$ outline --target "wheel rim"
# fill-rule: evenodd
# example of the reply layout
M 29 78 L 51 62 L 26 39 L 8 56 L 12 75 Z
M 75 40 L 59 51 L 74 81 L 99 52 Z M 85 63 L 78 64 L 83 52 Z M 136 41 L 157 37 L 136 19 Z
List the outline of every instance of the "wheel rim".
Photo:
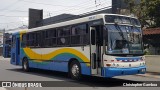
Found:
M 26 71 L 27 67 L 27 62 L 24 62 L 24 68 Z
M 79 68 L 77 64 L 74 64 L 71 69 L 73 76 L 77 77 L 79 74 Z

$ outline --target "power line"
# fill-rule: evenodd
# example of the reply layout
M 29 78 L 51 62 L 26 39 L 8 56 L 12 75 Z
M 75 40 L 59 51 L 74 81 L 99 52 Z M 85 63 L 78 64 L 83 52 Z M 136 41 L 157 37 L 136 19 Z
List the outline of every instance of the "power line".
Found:
M 91 8 L 96 7 L 92 4 L 93 5 L 86 3 L 82 5 L 78 5 L 78 7 L 77 5 L 78 9 L 76 8 L 65 9 L 61 9 L 56 11 L 50 11 L 55 13 L 56 12 L 66 11 L 70 11 L 77 10 L 75 11 L 80 10 L 83 8 L 86 8 L 91 7 Z M 106 3 L 105 1 L 104 3 Z M 87 4 L 87 7 L 86 6 Z M 99 5 L 98 4 L 98 6 L 99 6 Z M 80 7 L 79 8 L 79 6 L 80 6 Z
M 11 12 L 27 12 L 29 11 L 17 10 L 8 10 Z
M 23 21 L 19 21 L 13 22 L 1 23 L 0 24 L 10 24 L 10 23 L 14 24 L 24 22 L 28 21 L 29 20 L 25 20 Z
M 111 8 L 113 6 L 110 6 L 102 8 L 92 11 L 81 14 L 80 13 L 80 17 L 82 15 L 91 13 L 103 10 Z
M 0 16 L 7 17 L 29 17 L 27 16 L 10 16 L 4 15 L 0 15 Z
M 1 24 L 6 24 L 15 23 L 19 23 L 17 22 L 9 22 L 7 23 L 0 23 Z M 19 20 L 19 22 L 20 22 L 20 21 Z
M 80 4 L 82 4 L 84 5 L 80 6 L 82 7 L 78 9 L 73 8 L 75 9 L 71 8 L 73 9 L 67 9 L 69 10 L 65 9 L 67 10 L 64 9 L 55 11 L 46 11 L 47 12 L 55 12 L 53 13 L 57 12 L 66 11 L 70 11 L 73 10 L 71 11 L 76 10 L 77 13 L 77 9 L 79 11 L 83 11 L 80 9 L 82 8 L 86 8 L 82 10 L 86 10 L 94 7 L 95 6 L 89 5 L 86 7 L 87 2 L 86 4 L 83 4 L 84 2 Z M 10 16 L 4 15 L 0 15 L 0 16 L 9 17 L 29 17 L 27 16 Z M 10 10 L 13 12 L 27 12 L 29 11 L 16 10 Z M 105 1 L 104 3 L 106 3 Z M 44 11 L 44 12 L 45 12 L 45 11 Z
M 96 6 L 93 5 L 88 5 L 87 7 L 84 6 L 78 9 L 74 9 L 74 10 L 76 10 L 76 12 L 82 11 L 82 10 L 88 10 L 88 9 L 92 9 L 92 8 L 100 6 L 100 5 L 96 5 Z M 68 11 L 73 10 L 73 9 L 68 10 Z M 106 2 L 103 2 L 104 5 Z M 72 11 L 75 12 L 75 11 Z M 79 10 L 77 11 L 77 10 Z M 83 8 L 83 9 L 82 9 Z
M 21 0 L 23 1 L 21 2 L 32 3 L 38 4 L 51 6 L 55 6 L 68 7 L 76 7 L 74 6 L 70 6 L 58 5 L 49 4 L 45 3 L 42 3 L 30 1 Z
M 6 16 L 6 15 L 0 15 L 0 16 L 5 16 L 5 17 L 28 17 L 28 16 Z M 15 10 L 15 11 L 18 11 L 18 12 L 27 12 L 27 11 Z M 93 8 L 95 6 L 89 7 L 85 9 L 90 9 L 90 8 Z M 82 4 L 83 4 L 82 6 L 84 6 L 84 4 L 83 4 L 84 2 Z M 91 5 L 88 5 L 88 6 L 91 6 Z M 73 10 L 73 9 L 70 9 L 70 10 Z M 11 23 L 14 23 L 14 22 L 11 22 Z M 105 4 L 106 2 L 104 2 Z M 9 24 L 8 22 L 7 24 Z M 88 3 L 85 3 L 88 4 Z M 75 9 L 74 10 L 75 10 Z M 78 9 L 79 10 L 79 9 Z M 14 11 L 14 10 L 13 11 Z M 63 10 L 62 10 L 63 11 Z M 80 10 L 81 11 L 81 10 Z M 54 11 L 55 12 L 55 11 Z M 6 24 L 6 23 L 5 23 Z
M 74 7 L 81 6 L 85 6 L 87 4 L 88 6 L 88 1 L 86 2 L 86 1 L 77 5 L 72 6 Z M 9 10 L 12 12 L 27 12 L 29 11 L 16 10 Z M 32 1 L 19 0 L 17 1 L 30 2 L 31 4 Z M 61 10 L 57 10 L 59 11 L 46 11 L 47 12 L 60 12 Z M 73 9 L 73 8 L 66 11 L 72 10 L 75 10 L 75 8 Z M 62 10 L 66 10 L 67 9 L 62 9 Z M 54 5 L 50 4 L 49 5 L 53 5 L 52 6 Z M 42 4 L 43 4 L 43 3 L 39 3 Z M 90 1 L 92 0 L 88 0 Z M 46 4 L 47 6 L 48 4 Z M 15 3 L 16 3 L 16 2 L 15 1 Z M 36 3 L 36 2 L 35 1 L 35 3 Z M 82 4 L 84 5 L 81 5 Z M 44 4 L 44 5 L 45 5 L 45 4 Z M 45 12 L 45 11 L 44 11 L 44 12 Z
M 55 14 L 55 12 L 68 11 L 75 10 L 75 8 L 71 8 L 73 9 L 63 9 L 55 11 L 43 11 L 46 12 L 54 12 Z M 90 2 L 90 0 L 86 2 L 83 2 L 79 4 L 78 5 L 77 7 L 80 8 L 78 6 L 82 6 L 81 7 L 83 6 L 83 7 L 87 5 L 87 7 L 92 5 L 88 5 L 88 2 Z M 8 10 L 11 12 L 27 12 L 29 11 L 17 10 Z M 0 16 L 11 17 L 28 17 L 26 16 L 12 16 L 0 15 Z M 77 10 L 79 10 L 78 8 Z M 75 6 L 76 6 L 76 5 L 75 4 Z M 83 4 L 83 5 L 82 5 L 82 4 Z
M 89 3 L 91 0 L 90 0 L 83 2 L 76 5 L 72 5 L 77 7 L 79 7 L 77 6 L 83 6 Z M 21 10 L 8 10 L 6 8 L 5 12 L 7 10 L 7 11 L 14 12 L 18 12 L 27 13 L 29 11 L 25 10 L 27 11 Z M 67 9 L 61 9 L 61 10 L 55 11 L 43 11 L 46 12 L 55 12 L 53 13 L 57 12 L 60 12 L 62 10 L 66 10 Z M 23 1 L 25 0 L 20 0 L 22 1 Z M 31 1 L 26 1 L 29 2 Z M 69 9 L 72 10 L 74 9 Z M 42 3 L 41 2 L 41 4 L 42 4 Z M 83 4 L 84 5 L 82 5 L 82 4 Z M 52 6 L 53 6 L 53 5 L 52 4 Z M 72 8 L 73 8 L 73 7 L 72 6 Z M 18 0 L 18 1 L 19 1 L 19 0 Z
M 9 8 L 14 5 L 19 1 L 21 0 L 18 0 L 13 3 L 1 9 L 0 10 L 1 11 L 7 10 Z

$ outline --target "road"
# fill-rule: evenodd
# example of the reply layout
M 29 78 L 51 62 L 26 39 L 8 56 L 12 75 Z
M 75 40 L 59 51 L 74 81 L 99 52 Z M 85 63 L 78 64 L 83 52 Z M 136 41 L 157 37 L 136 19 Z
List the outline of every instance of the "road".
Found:
M 160 81 L 160 78 L 150 77 L 151 76 L 144 77 L 144 75 L 136 75 L 124 76 L 120 76 L 108 79 L 104 78 L 96 77 L 92 77 L 84 76 L 82 80 L 80 81 L 76 81 L 69 79 L 67 73 L 48 71 L 44 70 L 32 69 L 32 71 L 30 72 L 23 72 L 20 66 L 17 66 L 11 65 L 9 59 L 5 59 L 1 57 L 0 58 L 0 81 L 57 81 L 54 83 L 66 83 L 66 85 L 73 85 L 73 87 L 52 87 L 34 88 L 27 88 L 27 90 L 65 90 L 70 90 L 74 89 L 79 90 L 134 90 L 136 89 L 149 90 L 152 88 L 155 90 L 159 90 L 159 87 L 124 87 L 122 86 L 122 82 L 136 83 L 148 81 Z M 25 88 L 0 88 L 0 90 L 25 90 Z

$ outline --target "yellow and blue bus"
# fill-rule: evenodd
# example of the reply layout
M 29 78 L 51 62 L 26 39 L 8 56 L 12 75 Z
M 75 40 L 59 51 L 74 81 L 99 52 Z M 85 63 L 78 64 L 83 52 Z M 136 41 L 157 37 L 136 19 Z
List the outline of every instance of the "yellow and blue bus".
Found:
M 105 77 L 112 77 L 116 76 L 125 75 L 144 74 L 146 71 L 145 59 L 144 54 L 142 38 L 142 34 L 141 25 L 136 17 L 114 14 L 96 14 L 98 15 L 93 15 L 71 20 L 53 24 L 39 27 L 26 30 L 14 33 L 13 33 L 12 37 L 11 56 L 11 64 L 23 66 L 22 67 L 24 71 L 29 71 L 30 68 L 35 68 L 49 70 L 59 71 L 64 72 L 68 72 L 70 76 L 74 79 L 80 79 L 81 75 L 85 75 Z

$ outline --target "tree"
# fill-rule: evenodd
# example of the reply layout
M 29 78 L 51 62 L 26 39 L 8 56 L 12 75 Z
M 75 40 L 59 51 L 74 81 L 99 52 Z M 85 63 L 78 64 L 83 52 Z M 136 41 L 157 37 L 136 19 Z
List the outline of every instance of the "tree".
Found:
M 155 23 L 151 26 L 154 27 L 160 27 L 160 0 L 153 0 L 151 1 L 145 2 L 147 3 L 146 6 L 147 8 L 146 15 L 148 15 L 149 19 Z
M 132 13 L 135 14 L 139 19 L 142 25 L 143 26 L 148 25 L 150 27 L 160 27 L 160 0 L 140 0 L 139 4 L 138 2 L 137 4 L 136 0 L 124 0 L 125 3 L 127 3 L 129 9 L 131 14 Z

